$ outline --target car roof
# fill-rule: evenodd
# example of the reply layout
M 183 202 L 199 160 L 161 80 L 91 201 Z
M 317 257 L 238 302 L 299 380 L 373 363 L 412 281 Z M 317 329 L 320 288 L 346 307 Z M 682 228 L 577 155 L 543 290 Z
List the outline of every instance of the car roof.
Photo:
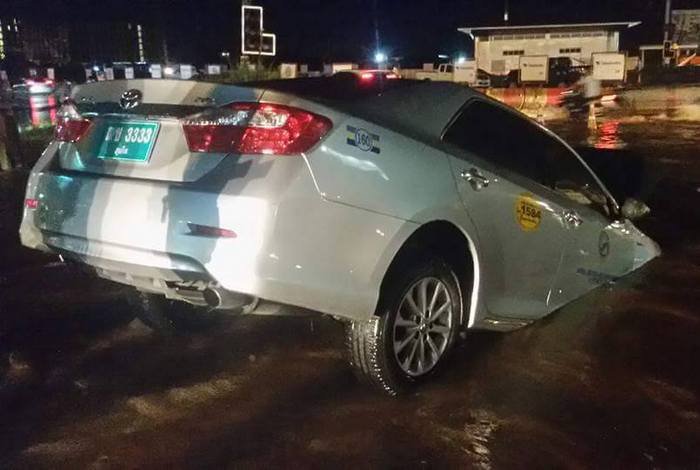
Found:
M 442 132 L 469 98 L 482 95 L 466 86 L 445 82 L 435 82 L 412 80 L 389 80 L 377 83 L 376 86 L 359 86 L 355 80 L 343 80 L 336 74 L 332 77 L 308 78 L 247 83 L 240 86 L 249 86 L 296 96 L 383 126 L 422 140 L 431 140 L 440 139 Z

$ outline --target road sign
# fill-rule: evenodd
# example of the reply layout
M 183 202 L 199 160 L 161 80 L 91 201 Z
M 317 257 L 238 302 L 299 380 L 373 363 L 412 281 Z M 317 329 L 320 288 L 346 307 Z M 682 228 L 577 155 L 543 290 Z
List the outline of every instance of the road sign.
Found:
M 159 79 L 162 78 L 162 66 L 159 64 L 152 64 L 151 63 L 149 71 L 150 70 L 151 77 L 155 79 Z
M 187 80 L 191 79 L 194 75 L 195 71 L 194 66 L 190 65 L 180 65 L 180 78 L 183 79 Z
M 298 68 L 296 63 L 284 63 L 280 65 L 280 77 L 283 79 L 292 79 L 297 77 L 297 72 Z
M 475 60 L 469 60 L 454 65 L 454 81 L 458 83 L 466 83 L 470 85 L 475 85 L 477 78 L 477 68 Z
M 684 9 L 680 10 L 673 10 L 671 14 L 671 20 L 673 27 L 668 36 L 676 43 L 681 44 L 697 44 L 700 40 L 700 9 Z
M 251 55 L 276 56 L 276 34 L 264 33 L 263 8 L 259 6 L 243 5 L 241 12 L 241 50 L 243 55 Z
M 613 81 L 624 81 L 626 74 L 626 54 L 622 53 L 608 52 L 592 53 L 593 73 L 593 77 L 598 80 Z
M 548 80 L 549 64 L 548 55 L 528 56 L 523 55 L 519 57 L 520 83 L 546 83 Z

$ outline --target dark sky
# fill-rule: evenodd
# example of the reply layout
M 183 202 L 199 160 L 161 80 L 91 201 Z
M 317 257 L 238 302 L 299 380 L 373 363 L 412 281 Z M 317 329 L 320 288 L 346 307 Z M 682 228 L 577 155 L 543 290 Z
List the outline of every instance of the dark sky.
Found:
M 407 62 L 418 62 L 436 57 L 438 53 L 471 53 L 471 40 L 456 31 L 459 26 L 502 24 L 503 0 L 260 0 L 255 3 L 264 6 L 266 11 L 265 29 L 278 35 L 279 60 L 347 60 L 360 61 L 371 57 L 375 48 L 375 23 L 383 47 L 389 54 L 404 57 Z M 170 53 L 178 60 L 211 60 L 222 50 L 238 50 L 239 46 L 240 0 L 0 0 L 4 7 L 23 16 L 39 19 L 62 20 L 78 23 L 98 20 L 141 21 L 167 31 Z M 623 34 L 623 48 L 631 48 L 640 43 L 661 42 L 664 0 L 510 0 L 510 24 L 536 24 L 572 22 L 639 20 L 644 24 Z M 700 0 L 674 0 L 674 8 L 700 8 Z

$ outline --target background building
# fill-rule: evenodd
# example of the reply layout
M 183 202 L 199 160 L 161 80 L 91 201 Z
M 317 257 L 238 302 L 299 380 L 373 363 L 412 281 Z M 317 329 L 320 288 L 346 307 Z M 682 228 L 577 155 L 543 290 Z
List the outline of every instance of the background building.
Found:
M 0 60 L 6 59 L 9 56 L 15 54 L 20 54 L 22 51 L 22 46 L 20 41 L 19 28 L 19 22 L 17 17 L 0 17 Z
M 459 28 L 460 31 L 471 36 L 474 41 L 475 58 L 478 68 L 495 75 L 504 75 L 519 69 L 520 56 L 546 56 L 550 58 L 567 57 L 571 59 L 574 65 L 591 65 L 591 54 L 599 52 L 619 52 L 620 32 L 639 25 L 638 21 L 628 21 L 626 22 L 512 26 L 482 27 L 469 27 Z

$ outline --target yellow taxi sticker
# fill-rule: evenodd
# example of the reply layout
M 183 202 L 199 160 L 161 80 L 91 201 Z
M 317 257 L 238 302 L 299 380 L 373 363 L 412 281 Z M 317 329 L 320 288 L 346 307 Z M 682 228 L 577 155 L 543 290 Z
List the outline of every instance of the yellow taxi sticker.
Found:
M 542 212 L 536 199 L 530 194 L 524 193 L 517 198 L 515 211 L 516 215 L 516 220 L 522 230 L 528 232 L 537 230 L 539 228 L 542 218 Z

